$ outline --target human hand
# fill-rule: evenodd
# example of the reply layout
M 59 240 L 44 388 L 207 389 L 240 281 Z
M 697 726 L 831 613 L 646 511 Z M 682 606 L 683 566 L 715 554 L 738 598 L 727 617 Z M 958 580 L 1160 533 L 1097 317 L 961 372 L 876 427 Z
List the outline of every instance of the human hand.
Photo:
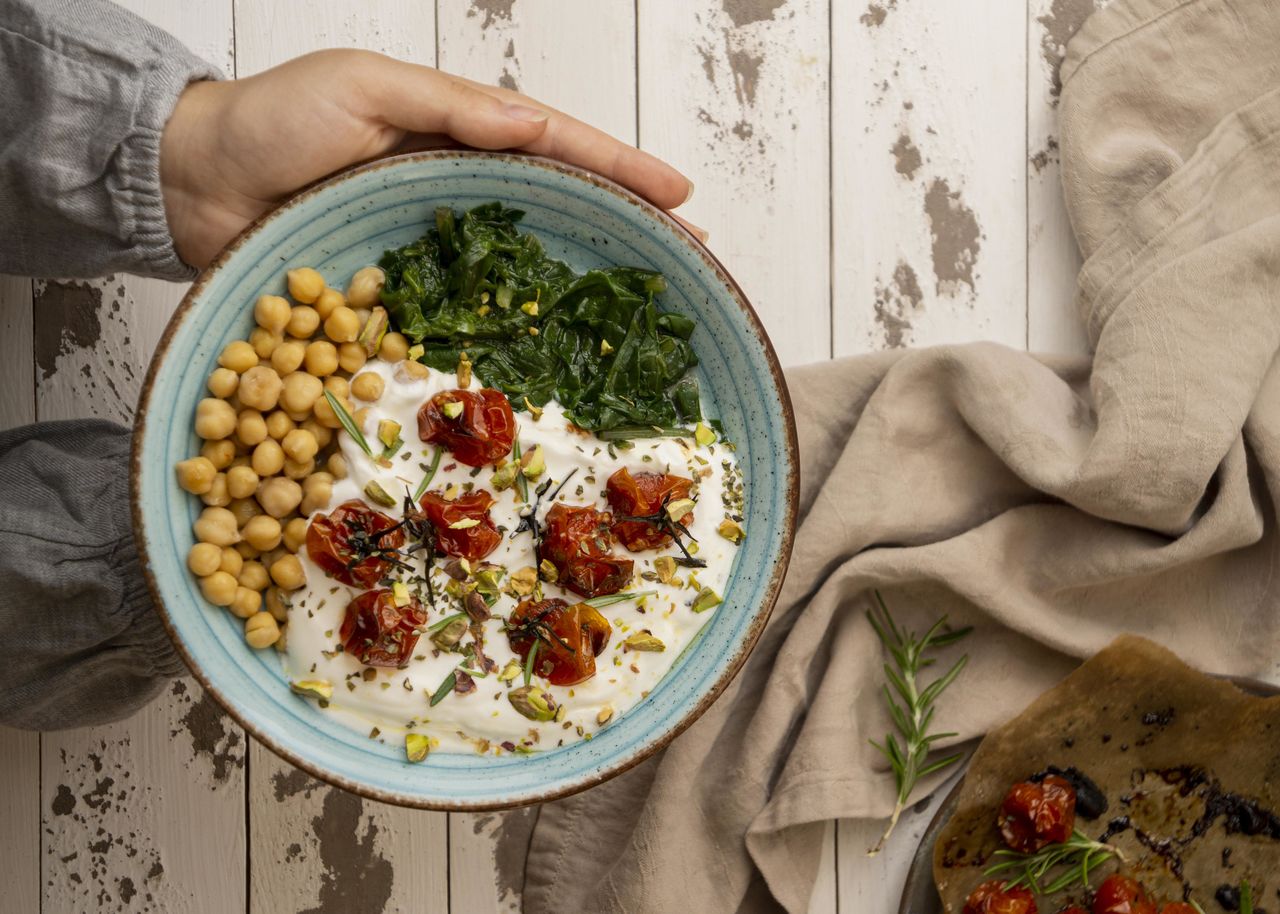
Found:
M 252 77 L 234 81 L 192 83 L 180 97 L 161 139 L 160 171 L 167 217 L 178 254 L 189 264 L 202 268 L 251 222 L 289 194 L 342 168 L 401 149 L 449 140 L 484 149 L 521 149 L 588 168 L 632 189 L 665 210 L 677 207 L 692 195 L 693 184 L 671 166 L 562 113 L 512 91 L 483 85 L 367 51 L 335 50 L 309 54 Z

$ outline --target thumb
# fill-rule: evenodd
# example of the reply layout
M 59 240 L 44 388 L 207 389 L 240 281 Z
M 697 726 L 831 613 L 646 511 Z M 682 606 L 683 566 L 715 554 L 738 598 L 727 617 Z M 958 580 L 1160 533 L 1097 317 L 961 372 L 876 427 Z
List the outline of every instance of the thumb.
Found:
M 361 82 L 366 105 L 365 116 L 398 129 L 419 134 L 444 134 L 461 143 L 479 148 L 498 149 L 523 146 L 534 141 L 545 131 L 549 113 L 535 107 L 503 101 L 435 69 L 378 56 L 362 74 Z

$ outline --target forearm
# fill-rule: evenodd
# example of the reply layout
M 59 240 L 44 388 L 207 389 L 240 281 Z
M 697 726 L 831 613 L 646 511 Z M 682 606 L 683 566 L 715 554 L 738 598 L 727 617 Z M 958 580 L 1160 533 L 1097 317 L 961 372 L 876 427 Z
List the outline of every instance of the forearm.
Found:
M 118 270 L 181 280 L 194 272 L 176 255 L 166 219 L 159 174 L 160 135 L 181 91 L 193 80 L 218 78 L 219 73 L 167 34 L 106 0 L 0 0 L 0 215 L 5 223 L 0 233 L 0 272 L 42 276 L 95 276 Z

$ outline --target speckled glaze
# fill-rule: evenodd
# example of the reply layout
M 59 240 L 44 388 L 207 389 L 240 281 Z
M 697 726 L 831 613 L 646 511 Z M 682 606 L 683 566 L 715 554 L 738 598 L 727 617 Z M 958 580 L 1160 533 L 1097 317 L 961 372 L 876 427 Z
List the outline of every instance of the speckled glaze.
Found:
M 778 363 L 759 321 L 741 291 L 714 258 L 674 220 L 626 190 L 590 173 L 534 156 L 448 151 L 408 155 L 363 166 L 307 190 L 251 227 L 197 281 L 171 321 L 153 360 L 141 396 L 133 448 L 134 528 L 150 587 L 167 629 L 195 675 L 245 729 L 290 762 L 324 780 L 380 801 L 425 808 L 459 810 L 506 808 L 560 797 L 604 781 L 650 755 L 696 719 L 727 684 L 753 647 L 775 601 L 790 553 L 799 485 L 793 416 Z M 205 602 L 184 564 L 200 503 L 177 487 L 172 466 L 199 450 L 192 426 L 195 405 L 225 343 L 246 337 L 253 325 L 252 304 L 262 292 L 284 292 L 284 269 L 313 265 L 334 285 L 343 286 L 354 271 L 423 233 L 435 206 L 469 207 L 495 199 L 527 212 L 522 227 L 535 232 L 551 254 L 579 269 L 622 263 L 661 271 L 670 283 L 661 306 L 696 317 L 697 374 L 708 414 L 719 418 L 736 444 L 748 495 L 744 541 L 725 590 L 725 603 L 648 698 L 592 740 L 529 756 L 434 754 L 423 764 L 408 764 L 399 745 L 384 745 L 348 730 L 290 692 L 276 651 L 253 651 L 243 642 L 241 620 Z

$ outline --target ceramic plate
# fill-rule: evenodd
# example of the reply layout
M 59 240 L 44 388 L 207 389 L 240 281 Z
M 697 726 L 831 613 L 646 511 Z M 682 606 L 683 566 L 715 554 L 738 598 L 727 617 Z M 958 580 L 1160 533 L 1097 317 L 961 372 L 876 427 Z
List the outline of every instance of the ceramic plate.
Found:
M 369 797 L 403 805 L 452 810 L 502 808 L 556 798 L 601 782 L 651 755 L 699 716 L 732 678 L 755 642 L 774 603 L 790 552 L 798 489 L 795 429 L 789 400 L 775 354 L 752 308 L 720 264 L 673 219 L 619 186 L 579 169 L 530 156 L 450 151 L 408 155 L 363 166 L 307 190 L 261 220 L 230 246 L 196 282 L 168 326 L 143 386 L 133 450 L 134 526 L 150 587 L 170 634 L 198 679 L 256 739 L 315 776 Z M 343 285 L 355 270 L 423 234 L 437 205 L 464 209 L 493 199 L 526 212 L 523 228 L 535 232 L 550 253 L 577 269 L 622 264 L 659 270 L 669 281 L 660 305 L 697 319 L 693 344 L 701 363 L 696 370 L 708 416 L 721 418 L 728 437 L 737 444 L 747 495 L 746 534 L 725 589 L 725 602 L 649 697 L 592 740 L 524 757 L 433 753 L 425 764 L 407 764 L 400 745 L 385 745 L 347 729 L 290 692 L 276 651 L 253 651 L 244 643 L 241 620 L 205 602 L 184 564 L 200 502 L 178 488 L 172 466 L 198 451 L 192 416 L 218 354 L 228 341 L 245 338 L 253 325 L 252 304 L 261 293 L 282 293 L 285 268 L 315 266 L 335 285 Z

